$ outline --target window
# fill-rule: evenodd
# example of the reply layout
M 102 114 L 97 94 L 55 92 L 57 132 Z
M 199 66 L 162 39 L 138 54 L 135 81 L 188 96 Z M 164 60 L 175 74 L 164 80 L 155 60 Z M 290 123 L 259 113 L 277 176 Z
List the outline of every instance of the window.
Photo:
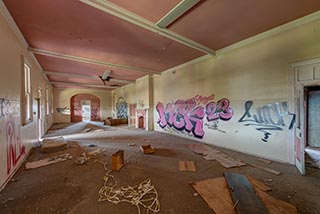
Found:
M 54 113 L 54 109 L 53 111 L 54 107 L 54 102 L 53 91 L 51 91 L 51 113 L 52 115 Z
M 46 90 L 46 115 L 49 115 L 50 111 L 49 98 L 49 89 L 47 85 Z
M 24 124 L 26 124 L 32 121 L 32 104 L 31 85 L 31 70 L 29 65 L 25 62 L 23 64 L 23 88 L 22 86 L 23 92 L 23 113 L 22 115 L 24 116 L 23 120 Z

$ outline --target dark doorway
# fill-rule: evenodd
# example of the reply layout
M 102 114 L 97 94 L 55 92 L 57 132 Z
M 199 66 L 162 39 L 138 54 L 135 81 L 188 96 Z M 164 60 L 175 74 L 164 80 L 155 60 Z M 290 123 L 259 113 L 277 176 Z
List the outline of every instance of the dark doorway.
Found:
M 138 128 L 144 128 L 144 117 L 142 116 L 141 115 L 138 119 Z

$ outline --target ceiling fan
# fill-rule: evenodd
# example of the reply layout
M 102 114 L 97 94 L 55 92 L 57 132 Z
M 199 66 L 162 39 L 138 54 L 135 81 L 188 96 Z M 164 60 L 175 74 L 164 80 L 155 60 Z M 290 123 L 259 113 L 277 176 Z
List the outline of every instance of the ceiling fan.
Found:
M 110 76 L 111 74 L 111 70 L 105 70 L 105 71 L 101 77 L 100 75 L 100 77 L 103 82 L 107 81 L 108 83 L 110 80 L 110 79 L 114 78 Z

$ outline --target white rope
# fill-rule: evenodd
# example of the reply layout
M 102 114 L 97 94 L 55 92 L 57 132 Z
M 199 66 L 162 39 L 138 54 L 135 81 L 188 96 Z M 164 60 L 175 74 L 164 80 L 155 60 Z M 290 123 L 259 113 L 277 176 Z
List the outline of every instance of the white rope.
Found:
M 129 203 L 134 206 L 136 206 L 138 210 L 138 214 L 141 214 L 141 207 L 145 209 L 147 214 L 149 214 L 149 211 L 156 213 L 160 211 L 160 203 L 158 199 L 158 193 L 156 189 L 152 184 L 150 179 L 148 179 L 135 186 L 131 186 L 123 187 L 116 189 L 117 182 L 112 174 L 110 176 L 111 170 L 107 169 L 106 164 L 103 163 L 106 173 L 104 177 L 104 184 L 99 191 L 99 201 L 108 201 L 114 204 L 117 204 L 121 202 L 125 202 Z

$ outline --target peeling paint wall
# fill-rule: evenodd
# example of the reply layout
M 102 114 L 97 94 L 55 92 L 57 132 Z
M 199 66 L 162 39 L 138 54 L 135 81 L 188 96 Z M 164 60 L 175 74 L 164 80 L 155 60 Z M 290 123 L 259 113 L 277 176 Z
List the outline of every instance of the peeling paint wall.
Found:
M 285 162 L 290 162 L 290 134 L 295 121 L 291 97 L 291 70 L 290 63 L 320 57 L 320 33 L 319 29 L 320 21 L 316 21 L 251 44 L 233 50 L 204 61 L 173 71 L 168 71 L 154 77 L 154 127 L 156 131 L 164 132 L 239 151 Z M 199 102 L 198 97 L 209 97 L 213 94 L 213 99 L 206 100 Z M 224 120 L 222 116 L 231 116 Z M 232 117 L 230 114 L 232 108 Z
M 0 12 L 0 63 L 1 67 L 0 90 L 0 186 L 3 186 L 8 179 L 9 179 L 21 164 L 31 150 L 33 143 L 37 142 L 39 137 L 39 125 L 42 129 L 42 134 L 51 127 L 52 121 L 51 108 L 47 115 L 45 103 L 46 97 L 45 91 L 47 86 L 51 96 L 52 88 L 46 81 L 35 63 L 24 46 L 20 42 Z M 32 122 L 25 125 L 21 124 L 22 98 L 22 82 L 23 56 L 30 64 L 31 70 Z M 41 99 L 41 111 L 42 123 L 38 125 L 38 109 L 36 97 Z M 51 100 L 49 97 L 49 104 L 51 104 Z

